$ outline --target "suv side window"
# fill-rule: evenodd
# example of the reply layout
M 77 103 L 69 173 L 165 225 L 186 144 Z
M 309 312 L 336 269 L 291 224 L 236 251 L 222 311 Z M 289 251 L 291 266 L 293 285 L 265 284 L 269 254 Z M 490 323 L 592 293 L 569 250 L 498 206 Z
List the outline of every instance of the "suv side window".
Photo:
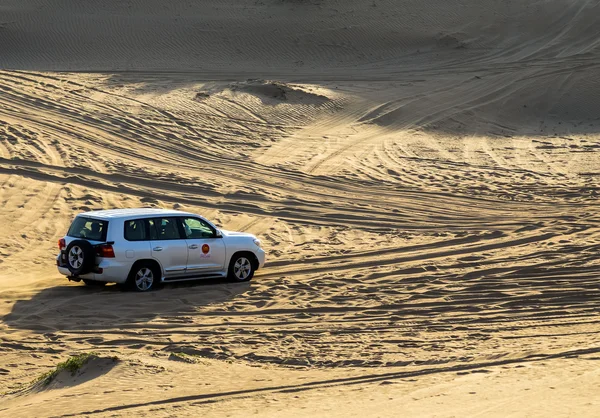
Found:
M 124 226 L 124 238 L 128 241 L 141 241 L 148 240 L 147 232 L 146 223 L 144 219 L 138 219 L 136 220 L 131 220 L 125 221 Z
M 148 219 L 150 234 L 150 239 L 155 240 L 167 240 L 182 239 L 178 225 L 177 218 L 170 218 L 158 218 Z
M 215 231 L 208 223 L 203 220 L 199 218 L 193 218 L 181 218 L 185 234 L 187 239 L 215 238 Z

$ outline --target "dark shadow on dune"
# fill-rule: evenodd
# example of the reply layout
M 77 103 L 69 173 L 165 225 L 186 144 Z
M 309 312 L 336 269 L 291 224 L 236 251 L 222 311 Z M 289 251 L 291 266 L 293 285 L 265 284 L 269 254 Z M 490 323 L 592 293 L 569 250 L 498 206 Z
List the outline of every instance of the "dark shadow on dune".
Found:
M 451 72 L 452 82 L 443 81 L 444 76 L 432 75 L 428 81 L 407 86 L 405 91 L 398 90 L 398 98 L 384 103 L 360 118 L 359 122 L 396 130 L 419 129 L 428 132 L 451 135 L 455 138 L 474 135 L 501 137 L 525 136 L 530 137 L 572 137 L 577 135 L 596 134 L 600 131 L 600 117 L 597 110 L 600 106 L 600 89 L 597 82 L 598 76 L 597 66 L 582 66 L 578 69 L 575 57 L 556 64 L 553 72 L 524 63 L 515 63 L 514 68 L 482 68 L 474 73 L 469 69 L 457 68 Z M 579 150 L 575 144 L 568 144 L 565 149 L 578 152 L 586 152 L 585 145 Z M 555 84 L 565 82 L 560 87 Z
M 172 0 L 168 4 L 154 0 L 132 5 L 113 0 L 100 3 L 87 1 L 60 2 L 48 8 L 42 0 L 23 0 L 0 7 L 1 68 L 47 71 L 140 71 L 209 71 L 220 77 L 231 68 L 249 72 L 275 72 L 283 68 L 288 74 L 301 73 L 324 74 L 328 68 L 344 68 L 402 55 L 426 48 L 437 48 L 437 52 L 468 46 L 468 38 L 453 30 L 455 17 L 448 12 L 458 7 L 467 22 L 475 21 L 483 12 L 492 20 L 496 11 L 472 1 L 468 6 L 457 0 L 447 1 L 434 9 L 415 1 L 407 12 L 405 5 L 391 7 L 387 12 L 369 2 L 282 1 L 274 0 L 240 5 L 239 1 L 211 1 L 190 3 L 182 0 Z M 418 15 L 427 23 L 423 26 L 413 15 Z
M 158 317 L 167 316 L 173 320 L 184 323 L 188 317 L 196 314 L 196 308 L 208 305 L 216 305 L 233 299 L 249 291 L 252 287 L 251 283 L 229 283 L 222 280 L 201 280 L 186 282 L 165 284 L 162 288 L 146 293 L 139 293 L 123 290 L 120 286 L 112 285 L 104 287 L 90 287 L 76 284 L 62 285 L 42 290 L 30 299 L 19 300 L 15 303 L 11 312 L 3 317 L 2 321 L 12 328 L 25 329 L 40 333 L 46 333 L 50 335 L 55 331 L 71 330 L 90 331 L 91 335 L 102 330 L 129 326 L 150 321 Z

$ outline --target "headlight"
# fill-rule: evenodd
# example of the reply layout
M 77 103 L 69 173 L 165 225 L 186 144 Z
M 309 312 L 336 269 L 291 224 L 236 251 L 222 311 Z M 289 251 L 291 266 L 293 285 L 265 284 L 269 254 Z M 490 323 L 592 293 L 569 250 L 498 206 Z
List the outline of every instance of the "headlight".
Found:
M 256 246 L 261 247 L 261 242 L 260 240 L 255 238 L 253 241 L 255 245 L 258 245 Z

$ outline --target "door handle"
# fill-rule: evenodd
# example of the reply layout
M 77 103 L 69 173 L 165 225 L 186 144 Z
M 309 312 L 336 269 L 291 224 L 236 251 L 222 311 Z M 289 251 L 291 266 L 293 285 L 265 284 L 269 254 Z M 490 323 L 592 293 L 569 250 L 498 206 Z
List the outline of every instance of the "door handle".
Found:
M 197 249 L 198 247 L 198 245 L 194 244 L 191 245 L 187 248 L 192 249 Z
M 162 251 L 163 249 L 163 247 L 162 247 L 156 246 L 158 247 L 155 247 L 151 250 L 155 251 L 159 252 L 157 251 Z

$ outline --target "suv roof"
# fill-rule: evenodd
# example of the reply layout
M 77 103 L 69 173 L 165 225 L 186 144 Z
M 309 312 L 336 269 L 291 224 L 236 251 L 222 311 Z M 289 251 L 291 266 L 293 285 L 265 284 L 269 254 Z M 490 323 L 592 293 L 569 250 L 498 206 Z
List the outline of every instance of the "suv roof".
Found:
M 133 216 L 155 216 L 159 215 L 172 216 L 177 216 L 188 215 L 197 216 L 192 213 L 174 210 L 146 208 L 140 208 L 136 209 L 121 209 L 105 210 L 85 212 L 78 215 L 79 216 L 87 216 L 100 219 L 111 219 L 130 218 Z

